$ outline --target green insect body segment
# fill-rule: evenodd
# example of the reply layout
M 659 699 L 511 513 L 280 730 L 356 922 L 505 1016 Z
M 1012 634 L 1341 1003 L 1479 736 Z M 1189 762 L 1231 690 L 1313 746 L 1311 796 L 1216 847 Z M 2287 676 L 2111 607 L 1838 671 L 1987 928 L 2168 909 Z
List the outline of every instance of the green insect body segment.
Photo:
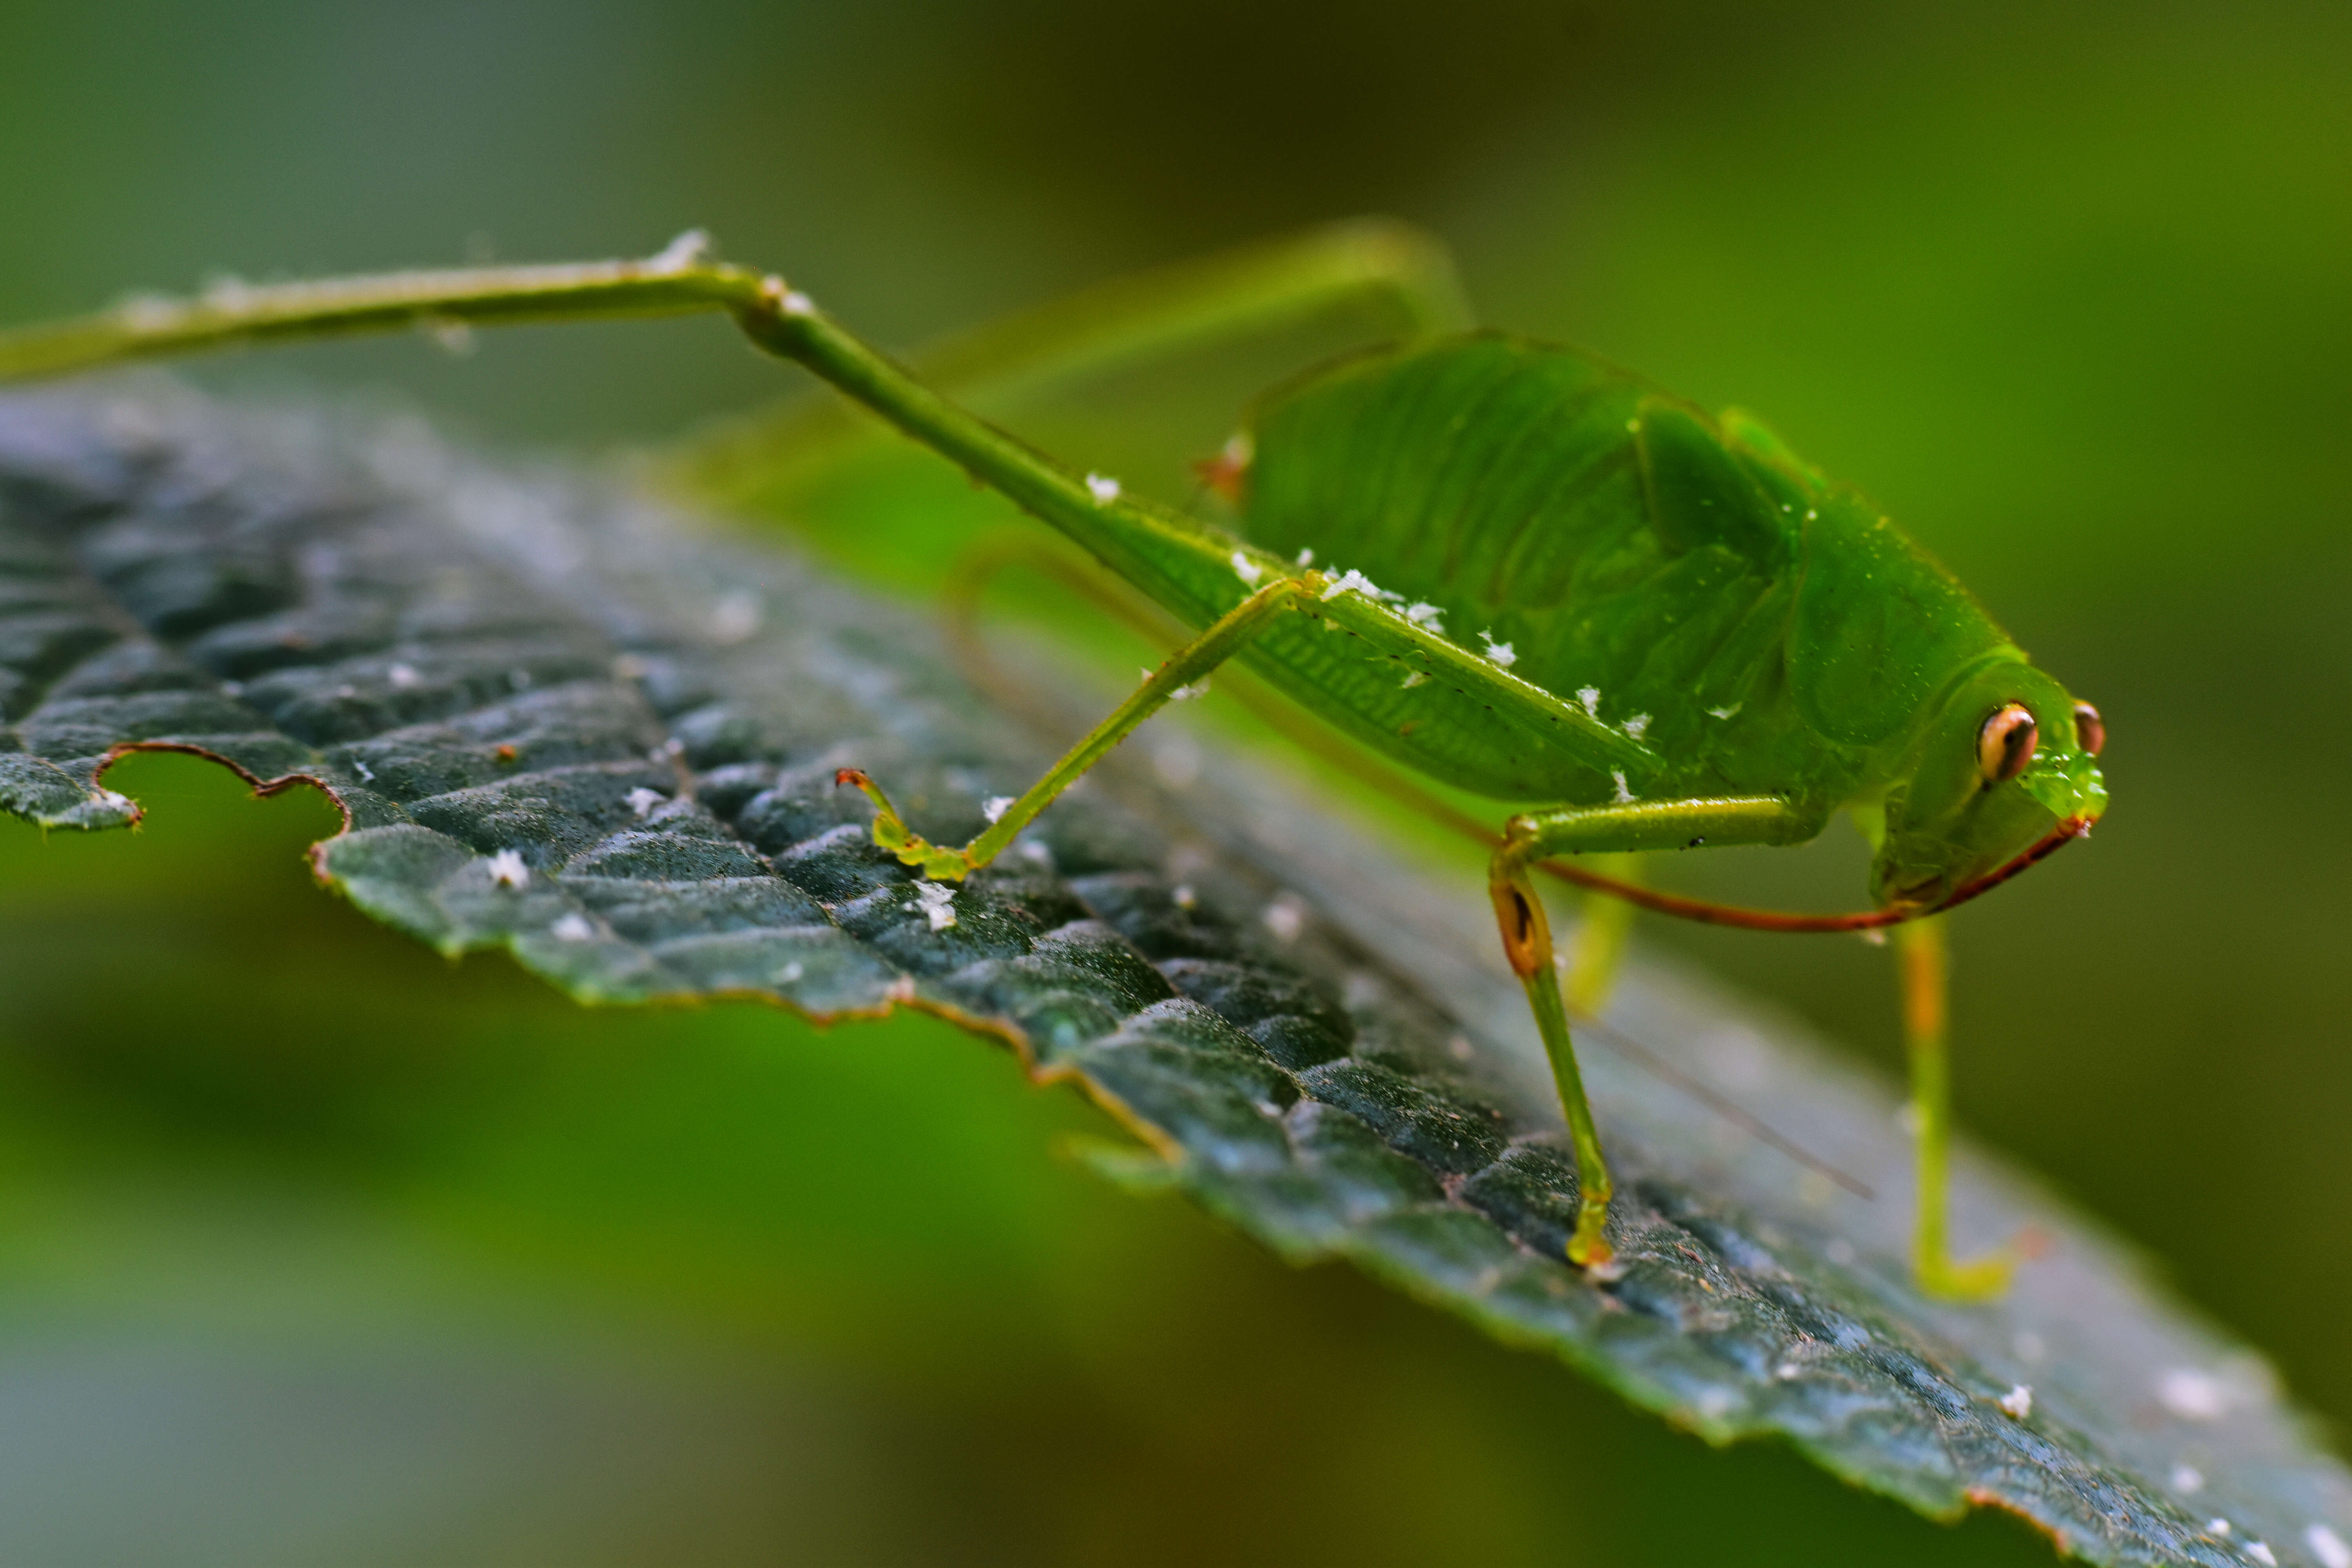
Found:
M 1226 658 L 1238 656 L 1379 752 L 1475 794 L 1528 805 L 1505 826 L 1488 878 L 1506 955 L 1525 988 L 1553 1069 L 1579 1169 L 1581 1209 L 1568 1256 L 1603 1268 L 1611 1184 L 1570 1042 L 1568 1003 L 1594 1006 L 1614 956 L 1604 942 L 1565 997 L 1532 868 L 1550 857 L 1811 838 L 1843 808 L 1874 842 L 1873 897 L 1897 913 L 1933 910 L 2020 868 L 2104 811 L 2098 715 L 2032 664 L 1966 592 L 1852 489 L 1830 484 L 1747 415 L 1714 416 L 1590 355 L 1496 333 L 1441 337 L 1362 353 L 1306 374 L 1260 401 L 1246 431 L 1242 535 L 1123 493 L 1113 480 L 1072 470 L 983 421 L 838 326 L 780 279 L 707 260 L 695 234 L 646 260 L 409 274 L 260 288 L 177 304 L 153 301 L 0 337 L 0 381 L 152 355 L 345 332 L 714 310 L 1055 527 L 1201 633 L 969 846 L 932 846 L 907 826 L 877 781 L 842 770 L 876 802 L 877 842 L 926 876 L 957 879 L 981 868 L 1109 747 Z M 1297 305 L 1377 282 L 1449 315 L 1448 274 L 1422 253 L 1339 234 L 1279 248 L 1168 301 L 1171 321 L 1256 319 L 1256 305 L 1217 296 L 1220 277 L 1272 277 Z M 1930 1288 L 1965 1293 L 2000 1271 L 1957 1267 L 1945 1256 L 1940 1208 L 1944 1116 L 1941 939 L 1924 931 L 1905 943 L 1923 1131 L 1919 1276 Z M 1083 341 L 1058 341 L 1057 353 L 1086 363 Z

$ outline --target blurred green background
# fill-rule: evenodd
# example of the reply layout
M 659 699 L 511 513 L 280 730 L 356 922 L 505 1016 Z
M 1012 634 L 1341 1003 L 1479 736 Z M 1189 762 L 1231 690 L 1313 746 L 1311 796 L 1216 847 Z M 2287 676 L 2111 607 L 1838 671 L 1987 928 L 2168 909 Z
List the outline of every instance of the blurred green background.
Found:
M 1809 458 L 1870 488 L 2109 721 L 2115 809 L 2095 840 L 1958 917 L 1960 1114 L 2160 1258 L 2185 1294 L 2262 1344 L 2324 1416 L 2352 1419 L 2344 1237 L 2352 1234 L 2352 1057 L 2342 1016 L 2352 753 L 2352 13 L 2338 5 L 1645 6 L 1001 3 L 42 5 L 0 7 L 0 319 L 81 310 L 131 289 L 460 259 L 641 253 L 695 224 L 900 346 L 1128 269 L 1363 210 L 1411 217 L 1454 242 L 1485 320 L 1590 344 L 1699 399 L 1759 409 Z M 297 852 L 332 821 L 314 797 L 255 804 L 202 763 L 142 757 L 111 776 L 154 811 L 142 833 L 84 840 L 0 823 L 0 1560 L 65 1563 L 2038 1562 L 2050 1548 L 2002 1519 L 1942 1530 L 1827 1480 L 1777 1447 L 1718 1453 L 1339 1269 L 1288 1271 L 1185 1208 L 1118 1196 L 1052 1152 L 1098 1119 L 973 1041 L 921 1020 L 821 1034 L 770 1011 L 582 1012 L 493 957 L 448 965 L 310 889 Z M 791 387 L 711 321 L 493 335 L 463 360 L 407 342 L 337 345 L 194 370 L 238 391 L 372 388 L 497 444 L 585 451 L 654 439 Z M 1024 433 L 1181 499 L 1179 461 L 1212 449 L 1240 399 L 1315 345 L 1311 334 L 1140 374 L 1023 420 Z M 1892 979 L 1864 946 L 1645 927 L 1894 1066 Z M 1853 865 L 1838 854 L 1688 866 L 1692 886 L 1843 903 Z M 883 484 L 909 529 L 846 560 L 919 551 L 974 504 L 916 462 Z M 806 511 L 820 543 L 856 497 Z

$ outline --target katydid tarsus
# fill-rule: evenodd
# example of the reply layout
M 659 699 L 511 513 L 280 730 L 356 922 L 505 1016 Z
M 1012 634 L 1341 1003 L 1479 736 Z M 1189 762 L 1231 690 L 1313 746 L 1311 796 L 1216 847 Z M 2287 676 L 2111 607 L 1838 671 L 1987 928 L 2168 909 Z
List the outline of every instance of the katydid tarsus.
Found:
M 2032 663 L 1962 589 L 1853 489 L 1829 482 L 1747 415 L 1712 416 L 1586 353 L 1496 333 L 1450 331 L 1459 314 L 1444 262 L 1407 232 L 1371 225 L 1180 274 L 1123 317 L 1117 290 L 949 360 L 937 384 L 878 354 L 778 277 L 710 260 L 697 235 L 645 261 L 425 272 L 214 291 L 185 302 L 142 300 L 89 318 L 0 336 L 0 378 L 53 374 L 133 358 L 340 333 L 723 310 L 764 351 L 794 361 L 1073 541 L 1197 633 L 968 845 L 933 845 L 907 826 L 878 780 L 842 771 L 874 801 L 876 841 L 929 879 L 960 879 L 990 862 L 1086 770 L 1165 703 L 1236 657 L 1357 742 L 1415 774 L 1521 808 L 1490 834 L 1489 890 L 1506 955 L 1535 1013 L 1575 1153 L 1580 1206 L 1569 1258 L 1605 1274 L 1611 1179 L 1575 1062 L 1569 1006 L 1597 1007 L 1623 922 L 1599 921 L 1566 997 L 1535 868 L 1671 914 L 1782 931 L 1896 927 L 1918 1135 L 1917 1278 L 1929 1291 L 1964 1297 L 2000 1289 L 2011 1256 L 1955 1263 L 1943 1232 L 1948 1112 L 1941 912 L 2086 831 L 2105 808 L 2098 714 Z M 1313 370 L 1262 398 L 1206 474 L 1236 513 L 1231 530 L 1153 502 L 1036 451 L 950 400 L 941 386 L 982 391 L 1263 323 L 1356 292 L 1384 292 L 1407 303 L 1416 334 Z M 1641 851 L 1810 841 L 1843 810 L 1872 844 L 1871 911 L 1847 916 L 1783 916 L 1682 900 L 1591 868 Z M 744 425 L 695 451 L 706 490 L 752 492 L 784 454 L 861 437 L 824 420 Z

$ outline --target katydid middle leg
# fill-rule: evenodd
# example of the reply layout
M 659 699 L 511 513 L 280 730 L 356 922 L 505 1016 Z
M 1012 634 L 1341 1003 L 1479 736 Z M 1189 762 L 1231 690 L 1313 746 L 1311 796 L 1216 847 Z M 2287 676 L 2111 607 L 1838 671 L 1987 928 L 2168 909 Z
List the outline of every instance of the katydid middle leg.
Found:
M 1570 1261 L 1589 1268 L 1605 1267 L 1614 1257 L 1604 1226 L 1613 1189 L 1577 1064 L 1546 911 L 1529 875 L 1530 865 L 1549 856 L 1583 853 L 1617 853 L 1685 846 L 1697 840 L 1721 844 L 1775 843 L 1804 837 L 1806 828 L 1786 802 L 1776 797 L 1739 797 L 1554 809 L 1514 817 L 1489 864 L 1489 888 L 1507 957 L 1527 993 L 1553 1075 L 1573 1147 L 1579 1177 L 1579 1215 L 1566 1250 Z

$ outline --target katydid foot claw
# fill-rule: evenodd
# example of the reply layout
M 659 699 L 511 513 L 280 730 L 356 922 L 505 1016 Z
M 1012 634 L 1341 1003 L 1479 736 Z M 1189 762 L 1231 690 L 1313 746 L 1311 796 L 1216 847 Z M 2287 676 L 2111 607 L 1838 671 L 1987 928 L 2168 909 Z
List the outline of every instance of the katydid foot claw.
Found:
M 845 766 L 835 771 L 835 786 L 853 785 L 866 795 L 877 808 L 872 832 L 876 843 L 906 865 L 918 868 L 929 879 L 961 881 L 976 868 L 967 851 L 936 846 L 911 830 L 879 787 L 861 770 Z
M 1916 1266 L 1916 1280 L 1924 1294 L 1944 1300 L 1961 1303 L 1976 1303 L 1995 1300 L 2006 1293 L 2021 1256 L 2015 1249 L 2006 1247 L 1979 1258 L 1959 1263 L 1947 1258 L 1920 1259 Z
M 1605 1194 L 1597 1200 L 1580 1205 L 1577 1226 L 1565 1249 L 1570 1261 L 1586 1271 L 1589 1278 L 1602 1280 L 1617 1278 L 1622 1268 L 1616 1263 L 1614 1250 L 1604 1234 L 1609 1199 Z
M 1959 1263 L 1941 1255 L 1919 1258 L 1915 1267 L 1916 1279 L 1921 1289 L 1929 1296 L 1956 1302 L 1980 1302 L 1997 1300 L 2005 1293 L 2019 1266 L 2047 1255 L 2054 1239 L 2039 1226 L 2028 1225 L 2000 1247 L 1983 1257 Z

